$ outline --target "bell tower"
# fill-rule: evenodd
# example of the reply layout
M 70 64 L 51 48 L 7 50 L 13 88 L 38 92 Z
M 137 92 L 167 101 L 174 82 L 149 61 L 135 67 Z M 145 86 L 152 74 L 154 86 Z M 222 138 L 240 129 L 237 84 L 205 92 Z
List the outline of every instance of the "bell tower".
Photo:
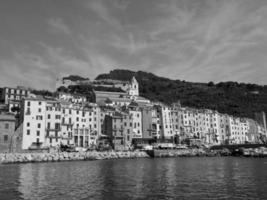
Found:
M 130 82 L 129 95 L 134 96 L 139 96 L 139 85 L 135 77 L 133 76 Z

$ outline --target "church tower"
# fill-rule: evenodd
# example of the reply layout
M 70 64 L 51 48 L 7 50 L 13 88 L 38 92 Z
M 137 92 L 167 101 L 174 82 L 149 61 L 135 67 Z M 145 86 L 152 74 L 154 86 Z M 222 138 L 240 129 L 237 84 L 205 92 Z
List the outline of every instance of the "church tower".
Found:
M 130 82 L 129 95 L 134 96 L 139 96 L 139 85 L 135 77 L 133 76 Z

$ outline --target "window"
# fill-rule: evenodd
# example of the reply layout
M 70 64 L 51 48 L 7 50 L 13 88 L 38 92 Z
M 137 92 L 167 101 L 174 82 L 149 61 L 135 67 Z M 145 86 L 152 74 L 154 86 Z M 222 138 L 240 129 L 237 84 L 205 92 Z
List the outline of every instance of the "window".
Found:
M 41 128 L 41 124 L 39 122 L 37 126 L 39 128 Z
M 48 119 L 51 119 L 51 115 L 49 113 L 48 115 Z
M 27 102 L 27 106 L 30 106 L 30 102 Z
M 60 129 L 60 123 L 55 123 L 55 129 L 58 130 Z
M 38 136 L 40 136 L 40 131 L 37 131 L 36 134 Z
M 38 102 L 39 105 L 43 104 L 41 103 L 43 102 Z
M 36 140 L 37 145 L 38 144 L 40 143 L 40 142 L 38 137 Z
M 29 121 L 27 124 L 27 127 L 31 126 L 30 125 Z
M 9 129 L 9 124 L 7 122 L 5 125 L 5 129 Z
M 79 114 L 79 110 L 77 110 L 77 116 Z
M 50 122 L 47 123 L 47 127 L 49 130 L 50 126 Z
M 4 135 L 4 141 L 5 143 L 8 142 L 8 135 Z
M 40 107 L 38 110 L 38 112 L 42 112 Z
M 72 114 L 71 109 L 69 110 L 69 114 Z
M 27 135 L 30 135 L 30 130 L 27 130 Z
M 42 120 L 42 116 L 38 115 L 36 116 L 36 120 Z

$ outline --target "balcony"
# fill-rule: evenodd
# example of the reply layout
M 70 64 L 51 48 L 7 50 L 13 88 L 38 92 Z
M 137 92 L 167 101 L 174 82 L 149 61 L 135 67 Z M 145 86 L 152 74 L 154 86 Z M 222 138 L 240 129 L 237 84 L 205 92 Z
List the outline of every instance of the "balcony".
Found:
M 73 126 L 74 124 L 75 123 L 62 122 L 62 126 Z
M 63 138 L 61 134 L 57 134 L 57 135 L 54 133 L 47 133 L 46 136 L 48 138 Z
M 46 131 L 57 132 L 61 131 L 61 128 L 54 128 L 48 127 L 50 128 L 46 128 Z

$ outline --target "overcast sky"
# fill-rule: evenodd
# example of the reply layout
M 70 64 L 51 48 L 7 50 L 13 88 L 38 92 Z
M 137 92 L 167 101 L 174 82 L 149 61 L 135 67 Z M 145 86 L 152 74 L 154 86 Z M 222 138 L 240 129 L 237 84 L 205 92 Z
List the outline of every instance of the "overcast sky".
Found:
M 68 74 L 79 75 L 93 79 L 100 73 L 106 73 L 115 68 L 147 71 L 170 78 L 197 82 L 220 81 L 234 81 L 267 84 L 267 0 L 261 0 L 132 0 L 78 0 L 23 0 L 7 0 L 0 3 L 0 86 L 12 86 L 21 85 L 30 86 L 35 88 L 54 89 L 56 78 Z

